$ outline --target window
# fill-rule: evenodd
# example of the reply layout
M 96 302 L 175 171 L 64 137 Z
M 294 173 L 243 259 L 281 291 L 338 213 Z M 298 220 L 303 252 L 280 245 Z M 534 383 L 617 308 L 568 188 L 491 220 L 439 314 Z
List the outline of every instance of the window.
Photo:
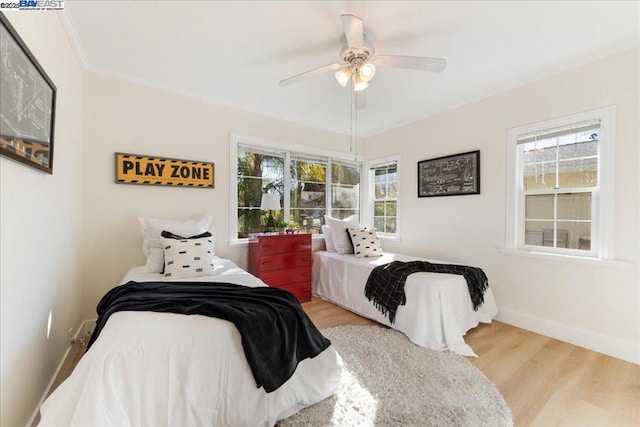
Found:
M 332 203 L 331 216 L 337 218 L 343 219 L 349 216 L 354 215 L 359 216 L 360 211 L 359 207 L 360 189 L 360 166 L 351 164 L 342 163 L 335 161 L 332 164 L 331 183 Z
M 371 221 L 379 234 L 396 237 L 399 237 L 398 204 L 398 197 L 399 181 L 398 168 L 399 158 L 393 158 L 375 162 L 369 165 L 370 207 L 369 205 Z
M 237 208 L 235 213 L 237 220 L 237 238 L 247 238 L 250 233 L 257 233 L 261 231 L 264 218 L 260 209 L 262 192 L 277 192 L 283 195 L 284 183 L 284 174 L 285 152 L 271 152 L 239 144 L 237 151 L 236 167 L 237 171 Z
M 275 222 L 295 222 L 302 230 L 315 234 L 321 233 L 321 227 L 324 223 L 324 215 L 331 211 L 331 216 L 343 218 L 353 214 L 359 215 L 360 164 L 346 159 L 349 154 L 279 143 L 240 135 L 232 135 L 231 140 L 231 183 L 231 204 L 232 208 L 230 237 L 232 241 L 248 238 L 250 234 L 261 232 L 266 224 L 268 214 L 260 209 L 262 193 L 277 193 L 280 197 L 281 212 L 273 212 Z
M 606 258 L 611 256 L 613 193 L 612 181 L 613 123 L 616 109 L 609 108 L 525 127 L 511 130 L 509 134 L 509 157 L 513 170 L 509 175 L 511 180 L 508 204 L 508 248 L 587 257 Z
M 289 217 L 284 221 L 293 221 L 297 223 L 304 229 L 314 234 L 319 233 L 326 213 L 327 199 L 326 179 L 327 165 L 327 161 L 312 160 L 291 156 L 290 167 L 290 202 Z

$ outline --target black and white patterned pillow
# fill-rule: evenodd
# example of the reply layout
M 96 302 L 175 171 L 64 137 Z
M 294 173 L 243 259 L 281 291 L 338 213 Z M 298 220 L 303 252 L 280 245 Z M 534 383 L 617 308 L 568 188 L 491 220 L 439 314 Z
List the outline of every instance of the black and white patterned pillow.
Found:
M 165 264 L 164 269 L 164 278 L 179 279 L 191 278 L 213 274 L 214 239 L 210 236 L 202 238 L 182 239 L 162 238 L 163 243 Z
M 380 242 L 375 229 L 367 229 L 349 228 L 348 232 L 352 242 L 355 256 L 359 258 L 368 257 L 377 257 L 383 255 L 383 252 L 381 248 Z

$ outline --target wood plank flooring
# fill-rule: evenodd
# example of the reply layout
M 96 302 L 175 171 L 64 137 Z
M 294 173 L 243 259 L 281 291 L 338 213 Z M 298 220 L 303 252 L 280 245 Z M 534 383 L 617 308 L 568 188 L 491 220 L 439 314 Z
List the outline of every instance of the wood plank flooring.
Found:
M 467 359 L 482 371 L 500 390 L 512 411 L 516 426 L 640 426 L 640 366 L 636 365 L 502 323 L 496 322 L 488 325 L 483 324 L 467 333 L 465 340 L 480 357 Z M 319 329 L 341 325 L 379 325 L 325 301 L 315 298 L 310 302 L 303 304 L 304 309 Z M 55 382 L 56 386 L 70 374 L 84 351 L 83 347 L 75 345 L 69 357 L 70 361 L 64 366 Z
M 502 323 L 495 322 L 489 325 L 483 324 L 467 333 L 465 340 L 474 350 L 479 358 L 468 358 L 470 362 L 483 371 L 488 378 L 497 385 L 512 411 L 515 424 L 522 426 L 640 426 L 640 366 Z

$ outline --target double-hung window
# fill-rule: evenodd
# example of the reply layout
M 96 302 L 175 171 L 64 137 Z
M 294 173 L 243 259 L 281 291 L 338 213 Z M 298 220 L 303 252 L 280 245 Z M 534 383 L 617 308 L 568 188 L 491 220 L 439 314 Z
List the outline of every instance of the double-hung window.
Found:
M 511 169 L 509 176 L 507 246 L 511 249 L 599 258 L 611 258 L 613 194 L 613 135 L 615 110 L 613 107 L 515 129 L 509 131 L 509 157 Z
M 359 217 L 360 209 L 360 165 L 342 161 L 334 160 L 331 165 L 331 217 L 343 219 L 354 214 Z
M 327 211 L 327 185 L 326 181 L 328 160 L 306 158 L 302 156 L 290 154 L 290 181 L 288 218 L 285 214 L 285 221 L 294 221 L 304 229 L 314 234 L 319 233 L 324 216 Z
M 399 218 L 398 214 L 399 210 L 399 172 L 399 157 L 394 157 L 373 162 L 368 165 L 370 194 L 369 203 L 369 215 L 374 226 L 378 233 L 383 236 L 394 237 L 399 237 L 400 233 L 399 228 Z
M 352 155 L 325 150 L 264 140 L 257 138 L 233 134 L 231 138 L 231 209 L 230 234 L 232 242 L 238 242 L 266 229 L 268 215 L 273 215 L 275 223 L 293 224 L 302 230 L 314 234 L 319 234 L 326 214 L 340 218 L 360 214 L 360 176 L 361 164 L 353 161 Z M 261 211 L 262 195 L 266 193 L 277 194 L 280 200 L 280 211 Z
M 284 167 L 286 156 L 285 152 L 244 145 L 237 145 L 237 158 L 233 160 L 236 165 L 236 176 L 234 180 L 237 184 L 236 210 L 234 214 L 238 238 L 247 238 L 250 233 L 260 233 L 264 219 L 261 209 L 260 211 L 262 194 L 266 192 L 272 192 L 282 194 L 284 190 Z

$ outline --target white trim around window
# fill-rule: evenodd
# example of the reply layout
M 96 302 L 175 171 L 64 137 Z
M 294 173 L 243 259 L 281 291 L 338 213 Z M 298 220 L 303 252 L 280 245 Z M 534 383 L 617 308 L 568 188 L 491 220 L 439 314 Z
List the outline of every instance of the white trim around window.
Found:
M 615 105 L 604 108 L 511 129 L 507 132 L 507 181 L 506 204 L 506 233 L 505 252 L 515 252 L 525 256 L 529 254 L 535 257 L 569 258 L 600 261 L 613 260 L 613 241 L 615 220 L 614 211 L 615 193 L 614 180 L 616 109 Z M 592 188 L 592 233 L 591 250 L 585 251 L 526 245 L 524 237 L 524 193 L 522 181 L 522 157 L 519 153 L 518 142 L 528 135 L 533 135 L 591 121 L 600 121 L 598 149 L 598 177 L 597 186 Z

